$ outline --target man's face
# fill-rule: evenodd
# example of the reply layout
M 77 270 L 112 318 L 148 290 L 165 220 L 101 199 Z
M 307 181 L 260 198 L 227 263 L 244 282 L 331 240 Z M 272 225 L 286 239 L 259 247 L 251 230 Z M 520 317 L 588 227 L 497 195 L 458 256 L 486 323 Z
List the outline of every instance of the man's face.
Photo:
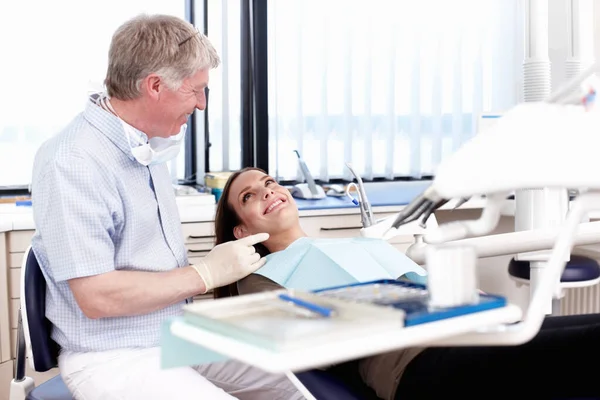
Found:
M 206 101 L 205 90 L 208 85 L 209 73 L 207 68 L 184 80 L 180 88 L 176 90 L 166 88 L 160 92 L 156 106 L 155 114 L 156 116 L 156 128 L 154 136 L 168 137 L 179 133 L 182 125 L 186 123 L 195 109 L 202 110 L 206 109 Z

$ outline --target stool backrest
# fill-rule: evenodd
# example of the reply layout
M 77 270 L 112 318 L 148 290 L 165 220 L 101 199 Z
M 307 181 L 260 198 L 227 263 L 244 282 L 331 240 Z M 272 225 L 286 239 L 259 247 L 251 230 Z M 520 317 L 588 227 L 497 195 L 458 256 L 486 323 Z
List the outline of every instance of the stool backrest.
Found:
M 21 275 L 21 294 L 20 299 L 22 324 L 28 357 L 35 371 L 42 372 L 49 370 L 57 366 L 59 347 L 51 338 L 52 324 L 45 316 L 46 300 L 46 281 L 35 255 L 30 246 L 25 253 L 22 264 Z

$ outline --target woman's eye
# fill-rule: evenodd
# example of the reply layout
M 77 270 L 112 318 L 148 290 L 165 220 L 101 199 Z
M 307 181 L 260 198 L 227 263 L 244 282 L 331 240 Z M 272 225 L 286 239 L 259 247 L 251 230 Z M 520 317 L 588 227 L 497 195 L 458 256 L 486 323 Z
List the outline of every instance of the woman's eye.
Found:
M 249 193 L 248 193 L 244 195 L 243 198 L 243 202 L 245 202 L 250 198 L 251 194 Z
M 268 179 L 267 181 L 266 179 L 265 185 L 267 186 L 273 183 L 274 183 L 276 182 L 272 179 Z

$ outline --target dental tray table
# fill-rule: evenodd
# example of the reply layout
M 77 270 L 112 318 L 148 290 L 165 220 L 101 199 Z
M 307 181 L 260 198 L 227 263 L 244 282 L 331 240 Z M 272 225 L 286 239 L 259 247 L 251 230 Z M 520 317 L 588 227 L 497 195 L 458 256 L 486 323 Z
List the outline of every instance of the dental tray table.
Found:
M 405 326 L 411 326 L 477 312 L 499 308 L 506 306 L 506 301 L 504 297 L 485 294 L 480 294 L 477 302 L 472 304 L 454 307 L 432 309 L 428 304 L 428 293 L 425 285 L 399 280 L 379 280 L 318 290 L 313 293 L 329 298 L 341 299 L 350 302 L 361 304 L 368 303 L 405 311 Z
M 162 343 L 163 365 L 176 366 L 208 363 L 232 358 L 274 373 L 294 372 L 328 365 L 407 347 L 428 346 L 500 324 L 516 322 L 521 318 L 521 308 L 508 304 L 501 296 L 481 295 L 475 304 L 444 309 L 433 309 L 427 306 L 428 295 L 425 286 L 404 281 L 383 280 L 325 289 L 313 292 L 302 292 L 286 289 L 194 303 L 185 306 L 183 316 L 168 321 L 163 329 Z
M 290 290 L 279 290 L 269 292 L 231 298 L 226 301 L 215 301 L 210 304 L 192 305 L 184 309 L 184 319 L 189 323 L 243 342 L 270 350 L 280 351 L 305 348 L 312 345 L 325 344 L 335 340 L 349 339 L 370 333 L 374 330 L 399 329 L 403 327 L 405 314 L 403 310 L 366 303 L 355 303 L 331 297 Z

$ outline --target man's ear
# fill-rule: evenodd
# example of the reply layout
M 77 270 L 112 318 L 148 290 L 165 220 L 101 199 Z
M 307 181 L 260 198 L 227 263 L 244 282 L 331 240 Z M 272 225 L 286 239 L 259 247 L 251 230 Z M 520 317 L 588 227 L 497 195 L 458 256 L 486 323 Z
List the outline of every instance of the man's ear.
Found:
M 165 84 L 158 75 L 154 74 L 149 74 L 143 81 L 142 85 L 144 90 L 151 98 L 155 99 L 160 96 L 161 86 Z
M 233 232 L 236 239 L 240 239 L 249 236 L 249 234 L 245 227 L 243 225 L 239 225 L 235 227 L 234 226 Z

